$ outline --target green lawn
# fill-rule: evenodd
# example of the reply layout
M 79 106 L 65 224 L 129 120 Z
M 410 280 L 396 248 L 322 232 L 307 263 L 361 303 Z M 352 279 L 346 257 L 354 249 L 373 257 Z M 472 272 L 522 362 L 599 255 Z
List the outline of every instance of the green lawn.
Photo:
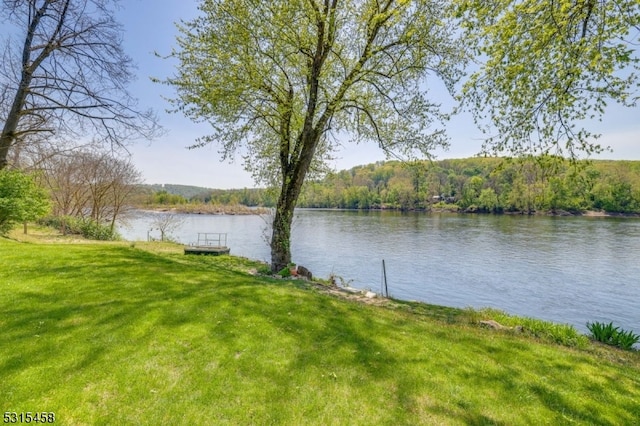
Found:
M 23 242 L 0 238 L 0 412 L 55 412 L 57 424 L 317 424 L 321 425 L 516 424 L 635 424 L 640 417 L 640 354 L 590 345 L 584 349 L 572 349 L 514 333 L 486 330 L 454 317 L 459 314 L 439 315 L 443 308 L 431 307 L 435 315 L 361 304 L 329 296 L 304 283 L 253 276 L 243 271 L 249 263 L 239 258 L 184 256 L 170 246 L 120 243 L 82 244 Z

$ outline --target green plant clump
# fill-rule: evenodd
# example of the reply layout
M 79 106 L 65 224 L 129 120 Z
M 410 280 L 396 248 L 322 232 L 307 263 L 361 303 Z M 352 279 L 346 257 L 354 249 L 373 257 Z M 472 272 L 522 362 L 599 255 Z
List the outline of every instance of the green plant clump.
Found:
M 284 278 L 292 276 L 291 275 L 291 271 L 289 267 L 285 267 L 280 270 L 277 275 L 279 275 Z
M 119 240 L 119 234 L 109 226 L 86 218 L 79 218 L 71 216 L 50 216 L 40 220 L 39 223 L 43 225 L 58 229 L 65 235 L 81 235 L 85 238 L 93 240 L 108 241 Z
M 589 323 L 588 321 L 587 327 L 591 333 L 593 339 L 600 342 L 613 346 L 616 346 L 626 350 L 632 350 L 634 345 L 640 341 L 640 335 L 634 334 L 632 330 L 627 331 L 623 330 L 618 327 L 614 327 L 612 321 L 608 324 L 597 322 Z
M 49 209 L 49 205 L 48 196 L 44 190 L 36 184 L 32 176 L 24 173 L 18 170 L 11 170 L 5 169 L 0 171 L 0 235 L 6 235 L 17 223 L 34 220 L 46 214 Z
M 588 338 L 576 330 L 572 325 L 555 323 L 534 318 L 513 316 L 496 309 L 487 308 L 477 311 L 471 309 L 467 309 L 473 323 L 483 319 L 490 318 L 506 326 L 512 327 L 521 326 L 524 333 L 544 340 L 560 344 L 566 346 L 583 348 L 587 346 L 588 342 Z

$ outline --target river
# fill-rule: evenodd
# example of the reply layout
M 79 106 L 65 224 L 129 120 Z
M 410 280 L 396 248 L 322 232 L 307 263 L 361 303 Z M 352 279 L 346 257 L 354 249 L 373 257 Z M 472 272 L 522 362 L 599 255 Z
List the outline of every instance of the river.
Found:
M 640 218 L 569 217 L 340 211 L 300 209 L 296 211 L 293 228 L 292 245 L 293 261 L 311 270 L 315 276 L 326 278 L 333 273 L 351 286 L 382 292 L 382 260 L 386 265 L 388 291 L 393 297 L 455 307 L 495 307 L 515 315 L 533 317 L 572 325 L 586 333 L 586 321 L 614 322 L 616 326 L 640 333 Z M 196 240 L 198 232 L 226 232 L 232 254 L 265 261 L 269 259 L 267 218 L 256 216 L 178 215 L 182 225 L 171 235 L 175 240 L 187 244 Z M 159 238 L 158 230 L 150 230 L 157 213 L 140 213 L 118 229 L 126 240 L 146 240 L 148 236 Z

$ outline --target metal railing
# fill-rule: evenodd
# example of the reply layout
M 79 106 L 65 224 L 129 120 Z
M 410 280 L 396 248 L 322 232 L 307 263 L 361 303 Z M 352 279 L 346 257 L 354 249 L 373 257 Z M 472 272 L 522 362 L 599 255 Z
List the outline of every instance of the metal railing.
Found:
M 198 239 L 197 243 L 191 245 L 201 246 L 224 247 L 227 243 L 227 233 L 198 233 Z

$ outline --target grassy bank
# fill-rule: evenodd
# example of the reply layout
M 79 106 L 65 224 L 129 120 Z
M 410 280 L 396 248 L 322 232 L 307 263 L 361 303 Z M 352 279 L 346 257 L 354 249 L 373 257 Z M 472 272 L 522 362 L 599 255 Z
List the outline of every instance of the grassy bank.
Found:
M 54 412 L 58 424 L 552 424 L 633 424 L 640 416 L 640 354 L 596 346 L 574 350 L 519 334 L 480 328 L 462 319 L 465 311 L 423 306 L 419 310 L 373 306 L 333 297 L 299 281 L 285 281 L 249 275 L 250 262 L 238 258 L 185 256 L 172 245 L 113 243 L 87 244 L 0 239 L 0 412 Z

